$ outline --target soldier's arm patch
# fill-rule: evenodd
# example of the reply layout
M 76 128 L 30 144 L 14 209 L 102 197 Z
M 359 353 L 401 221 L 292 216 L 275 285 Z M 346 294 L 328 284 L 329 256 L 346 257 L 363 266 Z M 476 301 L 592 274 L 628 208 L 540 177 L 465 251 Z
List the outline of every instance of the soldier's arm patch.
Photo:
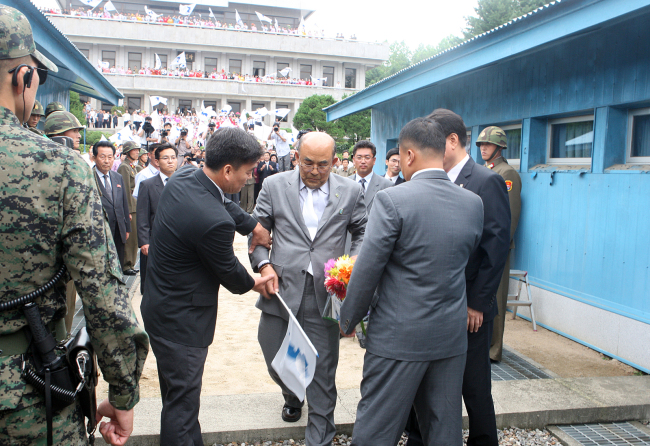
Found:
M 509 193 L 512 189 L 512 181 L 506 180 L 505 182 L 507 189 L 507 190 Z

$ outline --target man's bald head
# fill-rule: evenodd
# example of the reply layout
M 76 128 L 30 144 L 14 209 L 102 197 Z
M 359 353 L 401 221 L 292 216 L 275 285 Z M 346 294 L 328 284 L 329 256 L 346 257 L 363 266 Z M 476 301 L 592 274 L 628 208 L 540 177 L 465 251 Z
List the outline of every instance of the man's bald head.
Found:
M 300 140 L 300 145 L 296 157 L 300 166 L 300 175 L 302 180 L 306 186 L 312 189 L 317 189 L 327 182 L 335 155 L 335 143 L 332 137 L 325 133 L 317 132 L 312 132 L 302 136 Z

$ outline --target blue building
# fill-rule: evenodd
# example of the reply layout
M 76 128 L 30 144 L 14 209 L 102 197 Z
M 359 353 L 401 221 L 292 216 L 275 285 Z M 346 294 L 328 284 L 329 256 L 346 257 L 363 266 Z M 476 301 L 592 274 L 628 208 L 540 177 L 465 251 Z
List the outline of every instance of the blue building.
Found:
M 31 25 L 37 49 L 58 66 L 58 73 L 49 73 L 46 83 L 39 87 L 36 98 L 45 106 L 52 101 L 59 101 L 69 110 L 69 91 L 74 91 L 82 95 L 89 96 L 114 105 L 118 105 L 119 100 L 123 98 L 122 94 L 109 83 L 104 77 L 64 35 L 37 8 L 31 1 L 23 0 L 1 0 L 0 3 L 20 10 L 27 18 Z
M 396 146 L 400 128 L 411 119 L 426 115 L 436 108 L 449 108 L 464 117 L 469 137 L 468 150 L 475 160 L 482 162 L 475 142 L 482 128 L 498 124 L 508 132 L 507 159 L 518 168 L 523 182 L 521 219 L 517 230 L 514 268 L 529 271 L 537 322 L 541 325 L 649 373 L 650 369 L 650 161 L 650 0 L 566 0 L 555 2 L 391 76 L 326 109 L 329 121 L 366 109 L 372 109 L 372 139 L 378 147 L 378 158 L 383 160 L 386 150 Z M 377 173 L 383 173 L 383 163 L 377 163 Z

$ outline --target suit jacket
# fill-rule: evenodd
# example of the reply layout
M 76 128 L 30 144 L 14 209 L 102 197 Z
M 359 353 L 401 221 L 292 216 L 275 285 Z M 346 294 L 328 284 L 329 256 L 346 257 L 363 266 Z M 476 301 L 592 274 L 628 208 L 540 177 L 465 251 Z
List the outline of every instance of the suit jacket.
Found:
M 257 170 L 258 168 L 258 172 L 259 182 L 261 183 L 268 177 L 277 173 L 279 168 L 276 162 L 269 162 L 269 166 L 273 166 L 273 170 L 272 170 L 268 167 L 263 170 L 262 169 L 263 165 L 264 167 L 265 162 L 261 161 L 258 165 Z
M 370 213 L 376 193 L 381 190 L 385 189 L 394 185 L 391 181 L 375 173 L 373 173 L 369 184 L 366 185 L 366 189 L 364 193 L 364 198 L 368 215 Z M 348 178 L 358 183 L 356 180 L 356 175 L 350 175 Z
M 280 173 L 268 178 L 263 184 L 253 215 L 262 225 L 273 233 L 273 245 L 270 254 L 268 249 L 258 246 L 250 257 L 254 272 L 261 261 L 270 260 L 279 278 L 280 294 L 295 315 L 299 311 L 308 266 L 311 260 L 317 302 L 322 313 L 327 299 L 327 294 L 324 285 L 324 265 L 329 259 L 336 258 L 344 254 L 346 235 L 349 231 L 352 235 L 352 255 L 357 253 L 363 240 L 367 216 L 361 186 L 330 172 L 329 179 L 329 199 L 320 221 L 314 240 L 312 241 L 302 215 L 299 193 L 300 175 L 299 170 Z M 277 299 L 268 300 L 260 296 L 256 305 L 261 311 L 288 319 L 288 315 Z
M 491 170 L 477 164 L 470 157 L 455 181 L 458 185 L 475 193 L 482 199 L 484 207 L 484 224 L 481 242 L 470 258 L 466 270 L 468 307 L 483 312 L 484 321 L 488 322 L 498 314 L 496 295 L 509 251 L 511 217 L 507 191 L 505 183 L 502 177 Z
M 394 184 L 395 186 L 401 184 L 405 182 L 405 180 L 402 176 L 398 176 L 398 177 Z
M 467 314 L 465 269 L 470 255 L 480 242 L 483 225 L 483 207 L 480 199 L 475 195 L 452 184 L 443 170 L 423 172 L 400 187 L 389 188 L 377 193 L 360 254 L 355 264 L 341 312 L 341 327 L 347 333 L 351 333 L 371 307 L 366 351 L 382 357 L 406 361 L 429 361 L 463 354 L 467 349 Z
M 240 208 L 228 201 L 224 204 L 219 190 L 201 169 L 184 168 L 177 172 L 168 182 L 161 194 L 151 236 L 144 295 L 141 306 L 143 322 L 148 333 L 180 344 L 195 347 L 206 347 L 212 343 L 216 322 L 219 289 L 222 284 L 233 293 L 242 294 L 250 290 L 254 284 L 254 280 L 240 263 L 232 250 L 235 230 L 246 235 L 253 230 L 257 222 Z
M 134 190 L 135 184 L 135 178 L 136 172 L 135 168 L 131 166 L 131 162 L 127 157 L 120 165 L 118 168 L 118 172 L 123 178 L 125 187 L 127 188 L 128 202 L 130 213 L 136 213 L 137 200 L 132 195 Z
M 137 238 L 139 247 L 150 244 L 150 238 L 154 220 L 157 210 L 160 197 L 165 186 L 160 175 L 157 175 L 141 182 L 139 188 L 139 197 L 137 201 Z
M 122 243 L 126 243 L 126 234 L 130 232 L 130 224 L 127 191 L 121 175 L 113 171 L 109 171 L 109 176 L 111 183 L 111 193 L 110 197 L 104 186 L 103 178 L 99 178 L 96 169 L 93 168 L 100 192 L 102 205 L 108 218 L 109 226 L 112 232 L 117 227 Z M 114 239 L 118 234 L 113 233 Z

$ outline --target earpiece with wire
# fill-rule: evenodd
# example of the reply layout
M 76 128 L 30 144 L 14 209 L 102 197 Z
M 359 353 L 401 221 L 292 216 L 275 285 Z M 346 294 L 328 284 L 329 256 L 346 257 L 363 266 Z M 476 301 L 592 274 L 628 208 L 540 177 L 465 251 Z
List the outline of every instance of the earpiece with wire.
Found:
M 27 112 L 26 107 L 25 93 L 26 89 L 31 87 L 34 71 L 34 67 L 25 64 L 21 64 L 13 70 L 12 85 L 14 86 L 18 86 L 18 73 L 23 66 L 28 68 L 27 72 L 23 76 L 23 113 L 23 118 L 22 122 L 24 123 L 27 121 L 26 112 Z

